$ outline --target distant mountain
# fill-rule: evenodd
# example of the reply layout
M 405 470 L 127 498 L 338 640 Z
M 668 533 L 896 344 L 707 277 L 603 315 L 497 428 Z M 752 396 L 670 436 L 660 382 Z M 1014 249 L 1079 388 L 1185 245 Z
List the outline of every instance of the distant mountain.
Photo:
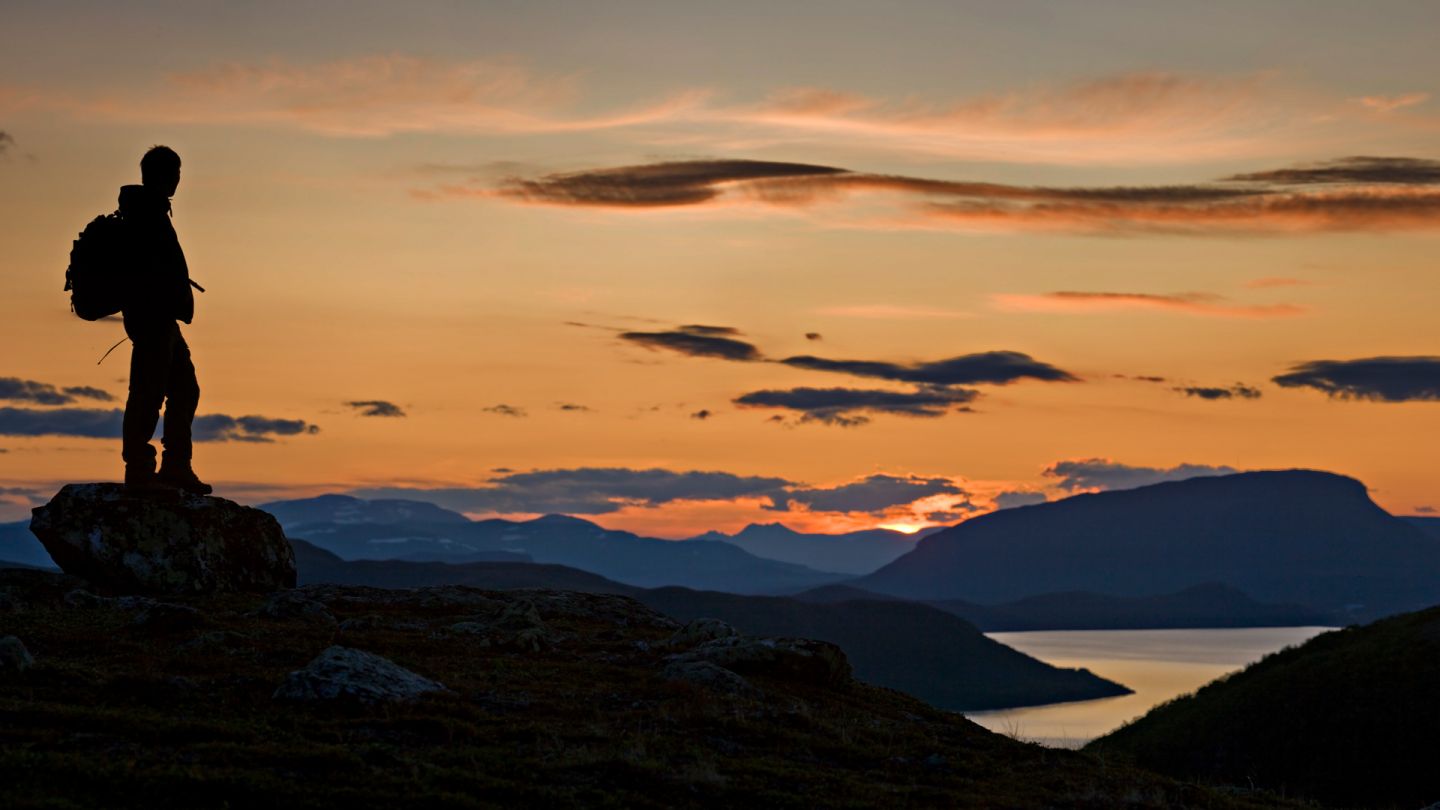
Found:
M 362 560 L 348 561 L 322 548 L 302 540 L 290 539 L 295 552 L 299 585 L 323 583 L 391 588 L 409 588 L 439 585 L 463 585 L 498 590 L 537 588 L 631 595 L 638 593 L 640 589 L 618 583 L 588 572 L 559 565 L 504 562 L 454 563 Z
M 731 543 L 758 557 L 803 565 L 817 570 L 850 574 L 868 574 L 915 548 L 915 536 L 892 530 L 878 529 L 839 534 L 814 534 L 798 532 L 778 523 L 765 524 L 751 524 L 732 536 L 714 531 L 693 537 L 691 541 L 717 541 Z
M 271 502 L 257 507 L 276 517 L 286 529 L 306 524 L 391 524 L 408 523 L 448 525 L 464 524 L 472 522 L 466 516 L 427 502 L 389 499 L 366 500 L 340 494 L 329 494 L 311 498 Z
M 1090 699 L 1128 694 L 1130 689 L 1082 670 L 1056 668 L 988 638 L 969 623 L 930 606 L 898 600 L 855 600 L 826 604 L 781 597 L 751 597 L 666 587 L 640 593 L 635 597 L 652 608 L 682 620 L 706 617 L 720 618 L 748 634 L 813 638 L 835 643 L 846 652 L 859 679 L 904 691 L 941 708 L 962 711 L 992 709 Z
M 29 529 L 29 520 L 26 521 L 0 524 L 0 560 L 27 565 L 32 567 L 51 568 L 56 567 L 49 554 Z
M 1211 583 L 1191 587 L 1172 594 L 1143 597 L 1121 597 L 1085 592 L 1045 594 L 994 606 L 984 606 L 958 600 L 932 601 L 931 605 L 964 618 L 986 632 L 1009 632 L 1051 630 L 1148 629 L 1310 626 L 1334 626 L 1340 622 L 1336 616 L 1299 605 L 1283 605 L 1258 602 L 1237 589 L 1224 585 Z
M 1324 472 L 1292 470 L 1197 478 L 1127 490 L 1075 496 L 1060 501 L 992 512 L 921 540 L 914 551 L 851 585 L 869 590 L 923 600 L 959 599 L 982 604 L 1001 603 L 1043 594 L 1080 591 L 1130 596 L 1156 596 L 1207 583 L 1224 582 L 1261 601 L 1299 604 L 1353 618 L 1379 616 L 1440 602 L 1440 544 L 1416 527 L 1385 512 L 1370 500 L 1363 485 L 1354 479 Z
M 1287 796 L 1349 807 L 1423 807 L 1440 799 L 1440 686 L 1440 607 L 1319 635 L 1300 646 L 1279 652 L 1189 695 L 1159 706 L 1141 718 L 1091 743 L 1087 750 L 1134 761 L 1142 767 L 1191 780 L 1273 790 Z
M 302 522 L 286 525 L 287 536 L 310 542 L 347 559 L 417 559 L 456 563 L 530 560 L 574 567 L 637 587 L 681 586 L 744 593 L 786 593 L 844 579 L 844 575 L 821 572 L 795 564 L 759 558 L 732 544 L 712 541 L 672 541 L 638 536 L 628 532 L 608 530 L 586 520 L 551 514 L 531 521 L 494 520 L 449 522 L 403 521 Z M 358 508 L 349 504 L 343 514 L 354 514 Z M 307 518 L 316 513 L 307 507 Z

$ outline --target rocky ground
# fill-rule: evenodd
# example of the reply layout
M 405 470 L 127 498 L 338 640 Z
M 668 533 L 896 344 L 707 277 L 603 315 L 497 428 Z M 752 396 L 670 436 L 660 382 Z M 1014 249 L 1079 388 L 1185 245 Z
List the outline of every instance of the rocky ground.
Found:
M 557 591 L 485 591 L 457 586 L 402 590 L 317 585 L 265 595 L 111 598 L 65 575 L 18 569 L 0 571 L 0 776 L 6 807 L 439 807 L 546 806 L 633 807 L 1276 807 L 1262 794 L 1219 793 L 1153 775 L 1094 755 L 1049 750 L 1009 740 L 899 693 L 856 683 L 840 650 L 820 641 L 747 639 L 715 620 L 681 625 L 626 597 Z

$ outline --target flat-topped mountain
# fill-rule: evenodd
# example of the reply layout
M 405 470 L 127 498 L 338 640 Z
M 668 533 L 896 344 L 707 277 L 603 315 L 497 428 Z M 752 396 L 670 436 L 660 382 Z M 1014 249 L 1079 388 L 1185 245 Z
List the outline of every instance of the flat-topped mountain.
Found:
M 916 537 L 898 531 L 877 529 L 837 534 L 818 534 L 798 532 L 778 523 L 751 524 L 733 535 L 714 531 L 693 537 L 691 541 L 718 541 L 731 543 L 758 557 L 803 565 L 821 571 L 860 575 L 870 573 L 915 548 Z
M 921 540 L 914 551 L 853 584 L 867 590 L 924 600 L 957 599 L 990 605 L 1048 593 L 1084 591 L 1121 596 L 1155 596 L 1206 583 L 1224 583 L 1260 601 L 1296 604 L 1347 617 L 1378 616 L 1440 602 L 1440 544 L 1420 529 L 1379 509 L 1355 479 L 1318 471 L 1290 470 L 1198 478 L 1120 491 L 1081 495 L 1058 501 L 987 514 Z

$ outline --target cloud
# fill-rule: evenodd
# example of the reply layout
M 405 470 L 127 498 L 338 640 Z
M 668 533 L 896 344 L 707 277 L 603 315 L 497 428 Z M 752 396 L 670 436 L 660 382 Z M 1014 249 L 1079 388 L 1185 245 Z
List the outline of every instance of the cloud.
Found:
M 1214 155 L 1253 151 L 1257 132 L 1281 126 L 1282 105 L 1264 97 L 1264 77 L 1208 78 L 1156 72 L 1134 72 L 1057 85 L 1039 85 L 947 103 L 924 102 L 911 97 L 899 104 L 823 88 L 793 88 L 776 93 L 764 103 L 734 111 L 742 122 L 776 130 L 780 136 L 894 148 L 909 153 L 1010 161 L 1100 162 L 1192 159 L 1198 154 Z
M 677 501 L 759 498 L 782 504 L 786 488 L 794 484 L 784 478 L 736 475 L 723 472 L 614 468 L 573 468 L 510 473 L 491 480 L 479 487 L 419 489 L 398 487 L 356 490 L 350 494 L 367 498 L 404 498 L 425 500 L 452 509 L 470 512 L 513 514 L 534 513 L 607 514 L 629 506 L 654 507 Z
M 1288 304 L 1266 305 L 1235 305 L 1218 295 L 1194 292 L 1167 295 L 1140 293 L 1060 291 L 1041 294 L 997 294 L 992 297 L 997 308 L 1010 311 L 1087 314 L 1129 310 L 1171 311 L 1200 316 L 1234 318 L 1263 318 L 1286 317 L 1304 314 L 1305 308 Z
M 1079 379 L 1067 372 L 1022 353 L 1011 351 L 990 351 L 959 356 L 931 362 L 900 363 L 877 361 L 835 360 L 809 356 L 795 356 L 778 361 L 794 368 L 842 373 L 854 376 L 876 378 L 932 386 L 987 384 L 1005 385 L 1023 379 L 1032 379 L 1055 382 L 1075 382 Z
M 1172 389 L 1189 397 L 1211 400 L 1230 399 L 1236 398 L 1247 399 L 1258 399 L 1263 395 L 1259 389 L 1239 383 L 1228 388 L 1218 387 L 1190 386 L 1176 387 Z
M 315 434 L 319 432 L 319 427 L 301 420 L 279 419 L 252 415 L 237 417 L 220 414 L 196 416 L 192 424 L 194 440 L 198 442 L 217 442 L 232 441 L 262 443 L 273 442 L 275 437 Z
M 1440 161 L 1406 157 L 1384 157 L 1354 156 L 1301 166 L 1236 175 L 1226 178 L 1230 181 L 1287 185 L 1338 184 L 1376 184 L 1431 185 L 1440 183 Z
M 358 415 L 369 417 L 382 417 L 397 418 L 407 416 L 406 412 L 399 406 L 388 401 L 378 400 L 362 400 L 360 401 L 349 401 L 343 404 L 357 411 Z
M 817 332 L 806 332 L 804 336 L 807 341 L 819 341 L 823 339 L 822 334 Z
M 1395 402 L 1440 400 L 1440 357 L 1432 356 L 1395 357 L 1391 356 L 1343 360 L 1319 360 L 1294 365 L 1289 372 L 1272 378 L 1273 382 L 1283 387 L 1308 387 L 1324 392 L 1332 398 Z
M 844 388 L 817 388 L 801 387 L 785 390 L 764 390 L 747 393 L 734 399 L 735 404 L 745 407 L 768 408 L 796 411 L 801 414 L 799 421 L 846 427 L 866 424 L 870 420 L 865 414 L 891 414 L 919 417 L 939 417 L 948 412 L 970 410 L 966 405 L 979 396 L 979 392 L 969 389 L 938 388 L 909 392 Z
M 1352 100 L 1362 106 L 1380 113 L 1388 113 L 1400 109 L 1420 104 L 1430 99 L 1430 94 L 1423 92 L 1414 92 L 1396 95 L 1376 95 L 1360 97 Z
M 561 403 L 556 406 L 559 410 L 567 412 L 588 412 L 592 411 L 591 407 L 580 404 L 572 403 Z
M 1042 471 L 1042 476 L 1058 479 L 1056 487 L 1069 491 L 1112 490 L 1129 489 L 1162 482 L 1183 480 L 1196 477 L 1227 475 L 1239 472 L 1233 467 L 1189 464 L 1181 464 L 1167 469 L 1128 465 L 1101 458 L 1061 460 Z
M 704 409 L 697 411 L 690 414 L 690 418 L 703 421 L 712 417 L 713 413 L 707 409 Z
M 950 479 L 941 477 L 899 476 L 876 474 L 855 482 L 828 488 L 793 489 L 785 497 L 792 506 L 799 505 L 813 511 L 838 512 L 863 512 L 879 516 L 893 507 L 909 504 L 920 499 L 941 495 L 953 495 L 964 496 L 968 494 Z
M 104 390 L 88 386 L 75 386 L 61 389 L 51 384 L 11 377 L 0 378 L 0 400 L 31 402 L 43 405 L 62 405 L 74 403 L 78 398 L 92 399 L 102 401 L 113 401 L 114 397 Z
M 773 186 L 748 182 L 822 175 L 851 174 L 842 169 L 809 164 L 748 160 L 704 160 L 660 163 L 548 175 L 532 180 L 513 178 L 501 185 L 499 195 L 520 201 L 558 205 L 617 207 L 658 207 L 692 205 L 717 200 L 728 186 L 742 186 L 762 191 Z
M 695 357 L 707 357 L 746 362 L 762 360 L 762 354 L 754 345 L 726 335 L 737 335 L 738 331 L 724 327 L 686 326 L 671 330 L 649 332 L 633 331 L 621 333 L 619 338 L 652 349 L 663 349 Z
M 15 146 L 15 141 L 12 135 L 5 131 L 0 130 L 0 157 L 5 156 L 11 148 Z
M 1409 157 L 1352 157 L 1320 164 L 1235 175 L 1218 181 L 1166 186 L 1044 187 L 873 174 L 822 165 L 732 159 L 670 162 L 597 169 L 526 179 L 514 178 L 497 186 L 443 186 L 429 196 L 495 197 L 526 203 L 618 209 L 698 207 L 805 210 L 829 224 L 846 227 L 1000 231 L 1039 231 L 1118 236 L 1155 234 L 1182 236 L 1426 230 L 1440 229 L 1440 162 Z
M 47 436 L 117 439 L 122 436 L 123 410 L 74 408 L 36 409 L 4 407 L 0 409 L 0 435 L 36 437 Z M 320 428 L 300 420 L 275 419 L 259 416 L 234 417 L 222 414 L 199 415 L 193 421 L 193 437 L 196 442 L 219 441 L 269 442 L 275 437 L 318 433 Z
M 1437 511 L 1435 507 L 1424 505 L 1414 507 L 1414 512 L 1422 514 L 1433 514 Z
M 597 114 L 581 115 L 565 112 L 577 98 L 578 82 L 572 76 L 539 76 L 518 63 L 495 60 L 452 61 L 399 54 L 384 54 L 304 64 L 275 59 L 259 62 L 235 62 L 164 76 L 164 80 L 72 97 L 21 89 L 21 104 L 61 110 L 82 119 L 165 124 L 286 127 L 329 136 L 374 137 L 408 133 L 495 134 L 557 133 L 611 129 L 674 119 L 704 102 L 705 92 L 686 91 L 652 103 Z
M 995 495 L 993 500 L 997 510 L 1033 505 L 1047 502 L 1048 498 L 1045 493 L 1015 490 L 1002 492 Z
M 520 418 L 527 416 L 527 413 L 521 408 L 502 403 L 486 407 L 479 409 L 483 412 L 486 412 L 504 416 Z
M 1114 374 L 1114 378 L 1151 383 L 1164 383 L 1168 381 L 1167 377 L 1152 375 L 1136 375 Z

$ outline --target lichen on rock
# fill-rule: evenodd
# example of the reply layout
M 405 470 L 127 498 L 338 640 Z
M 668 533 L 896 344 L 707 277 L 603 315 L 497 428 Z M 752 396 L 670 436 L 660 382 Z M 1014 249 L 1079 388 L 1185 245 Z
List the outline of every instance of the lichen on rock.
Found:
M 265 512 L 216 497 L 177 493 L 160 497 L 130 496 L 120 484 L 66 484 L 50 502 L 34 510 L 30 528 L 63 571 L 86 580 L 104 592 L 123 593 L 197 594 L 244 591 L 261 592 L 295 587 L 294 553 L 277 520 Z

